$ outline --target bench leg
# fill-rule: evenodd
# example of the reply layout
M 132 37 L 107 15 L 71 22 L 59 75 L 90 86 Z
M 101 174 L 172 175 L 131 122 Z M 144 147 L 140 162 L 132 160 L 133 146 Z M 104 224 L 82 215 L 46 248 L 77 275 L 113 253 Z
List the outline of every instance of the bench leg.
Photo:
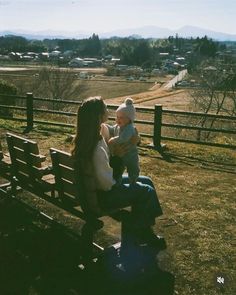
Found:
M 87 224 L 86 223 L 83 227 L 82 232 L 81 239 L 82 237 L 82 258 L 84 262 L 85 265 L 91 263 L 91 262 L 93 258 L 93 242 L 94 230 Z

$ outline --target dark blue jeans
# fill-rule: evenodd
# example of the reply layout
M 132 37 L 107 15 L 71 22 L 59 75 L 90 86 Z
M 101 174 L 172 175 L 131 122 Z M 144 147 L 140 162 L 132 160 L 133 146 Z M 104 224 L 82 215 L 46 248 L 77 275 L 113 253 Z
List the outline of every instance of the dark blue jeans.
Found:
M 101 207 L 104 211 L 115 209 L 131 206 L 131 212 L 133 227 L 140 229 L 148 227 L 155 224 L 155 218 L 162 215 L 162 211 L 155 189 L 153 184 L 150 178 L 142 176 L 140 176 L 137 183 L 133 185 L 128 184 L 128 177 L 124 176 L 122 184 L 118 185 L 114 185 L 110 191 L 99 191 L 98 194 L 99 203 Z
M 151 186 L 154 190 L 155 189 L 154 185 L 151 179 L 152 178 L 150 178 L 146 176 L 139 176 L 137 180 L 137 182 L 141 182 L 142 184 L 146 184 Z M 129 178 L 127 174 L 125 173 L 122 177 L 122 184 L 129 184 Z

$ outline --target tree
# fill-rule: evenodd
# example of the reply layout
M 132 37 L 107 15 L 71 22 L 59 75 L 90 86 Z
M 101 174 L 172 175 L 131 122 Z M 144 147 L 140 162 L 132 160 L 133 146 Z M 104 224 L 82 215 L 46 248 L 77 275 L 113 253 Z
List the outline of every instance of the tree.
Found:
M 28 46 L 28 50 L 30 51 L 37 52 L 39 53 L 47 50 L 46 46 L 44 45 L 42 41 L 38 40 L 34 40 L 30 41 L 30 42 Z
M 195 47 L 194 51 L 200 55 L 201 56 L 206 58 L 215 57 L 216 53 L 218 49 L 218 43 L 213 41 L 212 39 L 208 39 L 206 35 L 205 37 L 201 38 L 197 38 L 195 43 Z
M 120 57 L 121 53 L 121 47 L 120 42 L 121 38 L 115 37 L 112 38 L 103 40 L 102 41 L 101 43 L 102 47 L 102 52 L 104 56 L 108 55 L 117 56 L 115 57 Z
M 22 52 L 27 51 L 28 47 L 28 40 L 23 37 L 19 36 L 15 36 L 9 35 L 10 36 L 0 37 L 0 46 L 3 51 L 7 50 L 7 52 L 13 51 L 16 52 Z
M 101 56 L 101 43 L 99 39 L 99 36 L 95 34 L 93 34 L 90 38 L 86 39 L 80 40 L 78 50 L 77 50 L 79 55 L 85 57 L 85 56 L 96 57 Z
M 75 74 L 69 69 L 60 69 L 52 67 L 45 67 L 40 70 L 38 77 L 36 77 L 31 90 L 36 96 L 41 96 L 51 98 L 56 101 L 53 104 L 53 109 L 57 108 L 56 100 L 61 99 L 73 99 L 76 95 L 77 99 L 80 94 L 84 84 L 78 83 L 75 79 Z
M 145 40 L 141 40 L 134 49 L 133 54 L 133 60 L 135 65 L 137 65 L 141 66 L 145 64 L 147 65 L 148 62 L 150 62 L 151 52 L 150 47 L 148 43 L 149 42 Z
M 231 63 L 227 65 L 218 63 L 203 63 L 199 69 L 198 74 L 198 80 L 201 86 L 192 92 L 193 102 L 193 106 L 194 110 L 200 111 L 204 113 L 223 114 L 234 116 L 236 115 L 236 63 Z M 203 116 L 197 124 L 203 127 L 212 127 L 215 123 L 215 117 L 210 120 Z M 199 131 L 198 134 L 198 140 L 200 140 L 203 133 L 206 140 L 211 134 L 210 132 L 206 133 Z
M 5 95 L 16 95 L 17 93 L 17 88 L 12 84 L 3 80 L 0 80 L 0 94 Z M 5 105 L 15 105 L 15 100 L 8 97 L 1 96 L 0 99 L 0 104 Z M 12 111 L 8 109 L 2 108 L 0 110 L 0 115 L 3 116 L 12 116 Z

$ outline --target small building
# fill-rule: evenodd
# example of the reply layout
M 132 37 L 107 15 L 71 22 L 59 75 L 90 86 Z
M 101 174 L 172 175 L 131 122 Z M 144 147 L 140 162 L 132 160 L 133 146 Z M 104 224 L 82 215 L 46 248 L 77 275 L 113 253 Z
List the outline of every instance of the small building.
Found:
M 45 61 L 48 60 L 49 56 L 49 53 L 47 52 L 41 52 L 39 55 L 39 57 L 40 59 Z
M 85 66 L 90 67 L 101 67 L 102 65 L 102 60 L 95 58 L 88 58 L 90 57 L 86 58 L 83 59 Z
M 10 51 L 9 56 L 12 60 L 18 61 L 21 60 L 22 56 L 22 53 L 16 52 L 11 52 Z
M 49 58 L 54 59 L 56 59 L 60 57 L 61 53 L 61 51 L 55 50 L 49 53 Z
M 72 67 L 84 67 L 84 62 L 82 58 L 76 57 L 77 58 L 73 58 L 69 63 L 69 66 Z
M 100 60 L 96 58 L 87 58 L 81 59 L 83 58 L 75 57 L 77 58 L 73 58 L 69 63 L 69 66 L 72 67 L 101 67 L 102 65 L 102 60 Z
M 180 64 L 185 64 L 186 60 L 185 57 L 177 57 L 176 59 L 176 63 L 177 62 Z
M 30 61 L 34 60 L 34 57 L 29 55 L 24 54 L 23 56 L 22 54 L 21 60 L 24 61 Z
M 160 58 L 163 59 L 167 59 L 168 58 L 170 54 L 167 52 L 162 52 L 164 53 L 159 53 Z

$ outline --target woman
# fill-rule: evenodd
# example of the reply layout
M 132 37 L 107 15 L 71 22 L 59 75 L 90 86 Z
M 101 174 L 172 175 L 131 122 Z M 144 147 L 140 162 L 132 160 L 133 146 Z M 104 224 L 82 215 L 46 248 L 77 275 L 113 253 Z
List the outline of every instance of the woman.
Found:
M 84 185 L 86 193 L 86 210 L 97 216 L 105 215 L 105 212 L 110 212 L 115 209 L 131 206 L 131 212 L 130 223 L 132 230 L 138 238 L 140 242 L 145 242 L 164 249 L 166 247 L 164 239 L 155 235 L 150 227 L 155 224 L 155 218 L 162 215 L 162 210 L 157 197 L 154 187 L 145 183 L 153 183 L 146 177 L 140 177 L 135 185 L 123 184 L 117 184 L 113 177 L 113 171 L 109 164 L 109 149 L 101 133 L 101 125 L 108 120 L 108 113 L 107 108 L 103 100 L 99 97 L 93 97 L 84 101 L 78 111 L 77 124 L 77 131 L 72 152 L 77 162 L 80 178 Z

